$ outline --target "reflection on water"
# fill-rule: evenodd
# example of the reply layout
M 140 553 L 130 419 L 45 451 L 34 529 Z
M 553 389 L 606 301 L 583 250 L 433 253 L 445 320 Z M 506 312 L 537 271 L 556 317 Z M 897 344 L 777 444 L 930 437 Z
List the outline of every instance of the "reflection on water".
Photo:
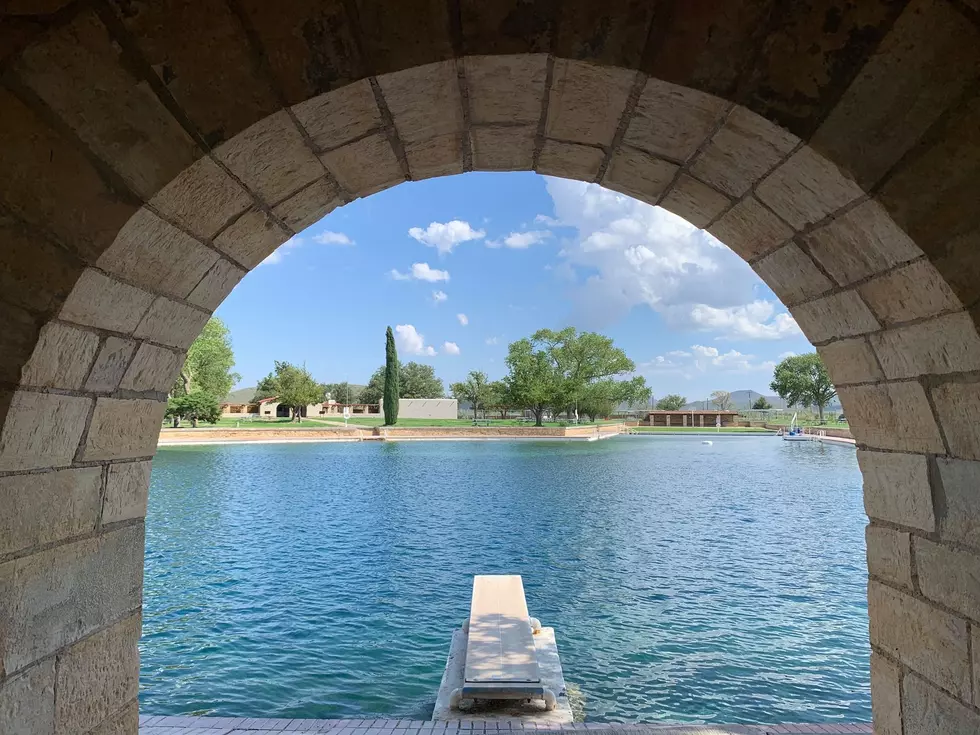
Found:
M 748 722 L 870 720 L 863 524 L 859 472 L 852 448 L 721 435 L 708 447 L 697 437 L 623 437 L 600 443 L 454 443 L 249 445 L 161 449 L 154 463 L 147 533 L 141 703 L 143 713 L 327 718 L 381 716 L 428 718 L 443 669 L 452 631 L 467 616 L 473 573 L 521 573 L 531 613 L 555 628 L 566 677 L 578 687 L 589 720 Z

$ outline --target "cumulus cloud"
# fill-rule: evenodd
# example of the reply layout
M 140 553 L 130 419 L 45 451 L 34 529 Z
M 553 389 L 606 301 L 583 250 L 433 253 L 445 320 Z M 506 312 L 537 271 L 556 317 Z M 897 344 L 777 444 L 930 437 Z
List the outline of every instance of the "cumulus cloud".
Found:
M 675 375 L 686 378 L 691 378 L 697 375 L 712 372 L 738 373 L 771 372 L 776 364 L 771 360 L 761 360 L 750 354 L 746 354 L 734 349 L 724 352 L 715 347 L 694 344 L 687 350 L 675 350 L 655 357 L 650 361 L 638 364 L 637 370 L 640 374 Z
M 443 345 L 442 351 L 446 354 L 451 355 L 460 355 L 460 349 L 455 342 L 446 341 Z
M 433 291 L 432 296 L 433 300 L 437 305 L 447 300 L 448 296 L 444 291 L 439 290 Z
M 282 262 L 283 258 L 290 254 L 294 250 L 302 245 L 306 241 L 302 237 L 295 235 L 283 243 L 274 251 L 263 260 L 259 265 L 274 265 Z
M 396 325 L 395 330 L 395 339 L 398 350 L 403 353 L 412 355 L 433 356 L 437 353 L 434 348 L 425 344 L 424 336 L 418 332 L 414 325 L 408 324 Z
M 327 245 L 350 246 L 356 244 L 346 234 L 337 232 L 325 231 L 313 236 L 313 241 L 319 244 Z
M 426 229 L 416 227 L 410 228 L 408 234 L 414 239 L 430 247 L 434 247 L 441 254 L 451 253 L 455 247 L 464 242 L 485 238 L 485 231 L 473 229 L 467 221 L 453 220 L 446 223 L 431 222 Z
M 551 232 L 547 230 L 533 230 L 522 232 L 512 232 L 502 240 L 486 240 L 487 247 L 494 248 L 506 247 L 512 249 L 526 249 L 532 246 L 543 242 L 552 236 Z
M 392 269 L 389 273 L 390 277 L 395 280 L 409 280 L 413 279 L 429 282 L 449 281 L 450 277 L 449 272 L 445 270 L 433 269 L 426 263 L 414 263 L 411 268 L 410 272 L 406 273 L 401 272 L 396 269 Z
M 468 316 L 464 313 L 458 313 L 457 318 L 461 326 L 468 326 L 469 322 Z
M 498 343 L 498 338 L 494 336 L 485 339 L 485 344 L 490 346 L 497 345 Z

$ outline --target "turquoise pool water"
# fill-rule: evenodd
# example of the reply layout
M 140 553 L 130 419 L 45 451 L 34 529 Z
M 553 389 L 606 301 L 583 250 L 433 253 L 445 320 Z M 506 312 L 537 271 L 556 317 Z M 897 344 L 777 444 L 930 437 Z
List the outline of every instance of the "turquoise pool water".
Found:
M 513 443 L 294 444 L 165 448 L 155 458 L 147 526 L 141 704 L 143 713 L 336 718 L 379 716 L 429 718 L 453 629 L 466 617 L 473 573 L 521 573 L 531 613 L 555 628 L 567 680 L 579 688 L 590 721 L 821 722 L 870 720 L 861 480 L 853 448 L 784 442 L 772 437 L 719 437 L 708 447 L 697 437 L 623 437 L 599 443 Z

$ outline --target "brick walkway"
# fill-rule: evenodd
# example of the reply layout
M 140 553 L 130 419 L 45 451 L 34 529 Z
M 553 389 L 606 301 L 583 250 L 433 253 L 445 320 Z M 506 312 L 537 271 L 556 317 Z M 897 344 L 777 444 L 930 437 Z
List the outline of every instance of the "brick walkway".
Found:
M 542 732 L 599 731 L 604 735 L 832 735 L 843 734 L 872 735 L 871 724 L 708 725 L 614 724 L 582 723 L 560 726 L 537 726 L 533 723 L 518 720 L 481 722 L 477 721 L 458 721 L 443 723 L 415 720 L 355 720 L 269 719 L 193 717 L 140 716 L 140 735 L 247 735 L 251 733 L 293 732 L 330 733 L 334 735 L 462 735 L 514 730 L 533 730 Z

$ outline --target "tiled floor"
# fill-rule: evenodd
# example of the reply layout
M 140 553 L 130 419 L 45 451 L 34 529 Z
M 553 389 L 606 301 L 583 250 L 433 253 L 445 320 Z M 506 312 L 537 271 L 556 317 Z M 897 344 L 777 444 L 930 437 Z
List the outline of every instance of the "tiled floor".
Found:
M 140 716 L 140 735 L 246 735 L 258 733 L 293 732 L 326 733 L 333 735 L 471 735 L 483 735 L 488 732 L 533 730 L 542 732 L 599 731 L 601 735 L 829 735 L 843 734 L 872 735 L 871 724 L 702 725 L 662 725 L 578 723 L 557 728 L 553 725 L 541 726 L 519 720 L 482 722 L 469 720 L 438 723 L 429 721 L 383 720 L 250 719 L 246 718 L 189 717 Z

